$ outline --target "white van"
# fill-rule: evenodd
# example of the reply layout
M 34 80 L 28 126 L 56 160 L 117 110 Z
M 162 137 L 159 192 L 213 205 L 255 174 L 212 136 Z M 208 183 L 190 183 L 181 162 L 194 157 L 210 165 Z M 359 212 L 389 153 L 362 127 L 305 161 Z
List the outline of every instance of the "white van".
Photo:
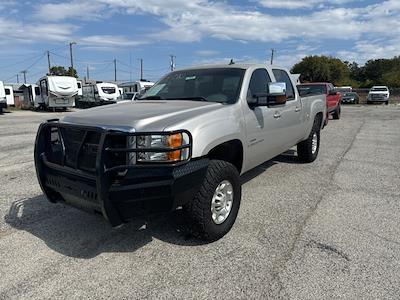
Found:
M 77 107 L 82 107 L 82 108 L 95 106 L 115 103 L 120 97 L 120 91 L 117 85 L 113 83 L 103 82 L 99 82 L 95 83 L 89 83 L 82 86 L 82 96 L 78 104 L 77 102 Z
M 4 86 L 5 94 L 7 102 L 7 106 L 8 105 L 14 106 L 15 105 L 14 98 L 13 87 L 11 86 Z
M 0 81 L 0 113 L 2 113 L 3 109 L 3 108 L 7 108 L 7 101 L 5 92 L 4 85 L 2 81 Z
M 77 81 L 75 77 L 65 76 L 43 76 L 37 83 L 39 87 L 40 95 L 36 95 L 35 103 L 35 107 L 39 106 L 45 109 L 49 108 L 52 109 L 60 108 L 64 109 L 75 106 L 75 98 L 78 93 L 78 88 Z

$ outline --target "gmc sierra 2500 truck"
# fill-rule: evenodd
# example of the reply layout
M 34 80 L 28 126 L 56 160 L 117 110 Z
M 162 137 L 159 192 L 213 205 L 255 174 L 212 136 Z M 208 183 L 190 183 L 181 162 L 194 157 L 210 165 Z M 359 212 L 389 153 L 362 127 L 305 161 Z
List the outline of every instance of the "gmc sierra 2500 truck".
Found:
M 320 143 L 320 131 L 326 115 L 326 100 L 324 95 L 300 97 L 288 71 L 279 67 L 249 64 L 233 64 L 189 68 L 169 73 L 144 94 L 141 99 L 127 103 L 122 103 L 99 107 L 68 114 L 59 120 L 50 120 L 40 125 L 35 144 L 35 162 L 38 179 L 43 192 L 51 202 L 62 202 L 85 210 L 103 215 L 113 226 L 117 226 L 139 215 L 182 208 L 186 214 L 191 232 L 200 238 L 210 241 L 218 240 L 231 229 L 237 216 L 241 199 L 240 175 L 296 145 L 299 159 L 304 162 L 313 162 L 318 154 Z

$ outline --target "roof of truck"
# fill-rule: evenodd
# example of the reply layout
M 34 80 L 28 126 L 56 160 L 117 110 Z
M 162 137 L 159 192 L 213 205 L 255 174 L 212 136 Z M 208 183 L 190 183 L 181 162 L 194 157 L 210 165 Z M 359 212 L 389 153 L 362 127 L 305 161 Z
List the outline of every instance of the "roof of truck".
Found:
M 266 68 L 266 67 L 271 68 L 286 69 L 276 65 L 259 64 L 253 63 L 235 63 L 231 64 L 227 63 L 228 64 L 210 64 L 206 65 L 190 66 L 192 67 L 178 69 L 177 71 L 183 70 L 200 69 L 222 68 L 231 68 L 248 69 L 253 67 Z

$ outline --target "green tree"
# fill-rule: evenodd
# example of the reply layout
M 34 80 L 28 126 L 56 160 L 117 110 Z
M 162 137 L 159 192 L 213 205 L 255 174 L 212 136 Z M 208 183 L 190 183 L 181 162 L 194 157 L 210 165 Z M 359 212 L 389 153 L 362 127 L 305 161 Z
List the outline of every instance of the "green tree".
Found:
M 348 81 L 350 72 L 348 66 L 338 58 L 331 57 L 325 56 L 309 56 L 302 59 L 302 61 L 294 65 L 291 71 L 293 73 L 301 73 L 301 80 L 307 82 L 331 82 L 336 85 L 343 84 Z
M 48 75 L 66 76 L 72 76 L 78 78 L 77 73 L 77 71 L 73 68 L 69 67 L 67 71 L 64 66 L 54 66 L 50 68 L 50 74 Z

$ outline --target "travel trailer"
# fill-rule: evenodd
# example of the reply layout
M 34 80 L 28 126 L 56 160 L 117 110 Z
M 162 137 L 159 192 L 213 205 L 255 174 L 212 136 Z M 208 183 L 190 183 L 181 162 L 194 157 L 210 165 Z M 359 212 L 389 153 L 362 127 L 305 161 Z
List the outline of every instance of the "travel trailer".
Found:
M 14 98 L 13 87 L 11 86 L 4 86 L 5 93 L 7 104 L 8 105 L 14 106 L 15 105 Z
M 35 84 L 22 84 L 18 89 L 22 95 L 22 101 L 21 106 L 22 108 L 27 109 L 33 108 L 38 109 L 40 108 L 40 104 L 41 102 L 39 98 L 40 94 L 39 86 Z
M 38 80 L 39 94 L 36 95 L 35 102 L 35 108 L 48 109 L 53 109 L 60 108 L 64 109 L 75 106 L 75 98 L 78 93 L 78 86 L 77 81 L 75 77 L 65 76 L 45 76 Z
M 5 92 L 4 85 L 2 81 L 0 81 L 0 113 L 2 113 L 3 109 L 3 108 L 7 108 L 7 101 Z
M 115 103 L 121 97 L 119 89 L 117 85 L 113 83 L 103 82 L 96 82 L 94 83 L 88 83 L 82 86 L 82 96 L 77 103 L 77 107 L 83 108 L 96 106 Z
M 150 88 L 154 85 L 154 83 L 149 81 L 143 80 L 139 80 L 141 81 L 129 82 L 123 83 L 118 86 L 123 89 L 123 92 L 122 99 L 128 100 L 132 100 L 132 98 L 141 95 Z

